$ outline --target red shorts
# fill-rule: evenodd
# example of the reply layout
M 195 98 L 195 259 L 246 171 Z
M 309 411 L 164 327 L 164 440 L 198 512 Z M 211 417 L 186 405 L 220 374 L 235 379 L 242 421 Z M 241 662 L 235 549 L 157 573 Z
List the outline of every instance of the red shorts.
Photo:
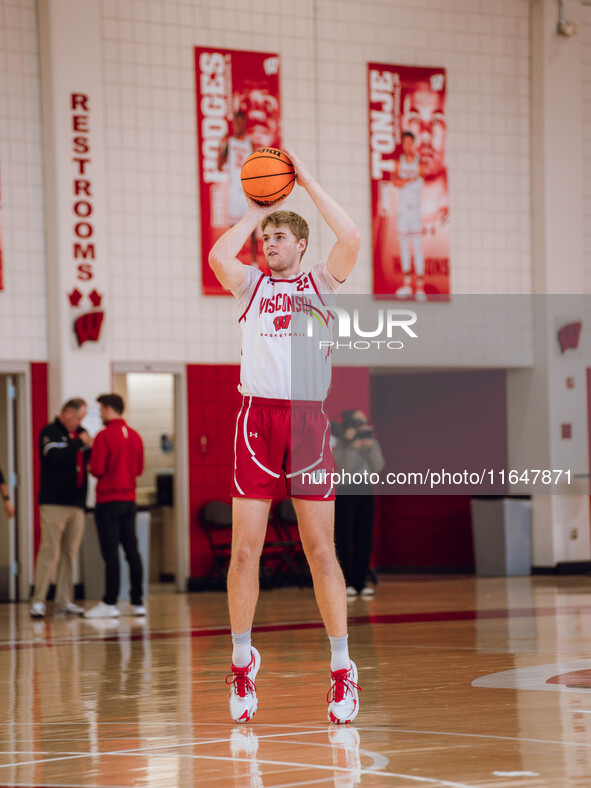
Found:
M 313 500 L 334 500 L 334 489 L 332 483 L 333 459 L 330 444 L 330 424 L 320 402 L 308 402 L 270 399 L 246 396 L 237 418 L 235 438 L 235 459 L 232 486 L 232 497 L 271 499 L 281 491 L 281 478 L 285 477 L 287 496 Z

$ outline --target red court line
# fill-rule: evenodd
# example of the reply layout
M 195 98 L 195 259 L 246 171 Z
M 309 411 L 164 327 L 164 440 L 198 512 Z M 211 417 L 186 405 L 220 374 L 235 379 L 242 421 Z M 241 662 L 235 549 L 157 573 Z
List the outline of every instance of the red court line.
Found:
M 579 607 L 493 609 L 485 610 L 434 611 L 419 613 L 381 614 L 349 617 L 348 622 L 351 626 L 464 621 L 472 621 L 490 619 L 529 618 L 564 615 L 591 614 L 591 606 Z M 231 635 L 230 627 L 214 628 L 205 627 L 184 630 L 111 633 L 102 637 L 83 636 L 77 639 L 69 638 L 48 638 L 44 641 L 0 643 L 0 651 L 20 650 L 71 645 L 77 643 L 109 642 L 209 637 Z M 253 632 L 275 632 L 320 629 L 324 627 L 322 621 L 282 622 L 268 624 L 254 625 Z

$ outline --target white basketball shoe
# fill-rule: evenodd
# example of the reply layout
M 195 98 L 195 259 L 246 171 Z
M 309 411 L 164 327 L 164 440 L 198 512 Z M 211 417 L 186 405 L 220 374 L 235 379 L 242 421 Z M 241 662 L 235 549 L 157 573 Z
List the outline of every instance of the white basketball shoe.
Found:
M 231 672 L 226 678 L 226 683 L 231 687 L 229 703 L 230 713 L 234 720 L 241 723 L 248 722 L 256 713 L 258 706 L 256 687 L 254 682 L 260 666 L 261 660 L 258 650 L 252 646 L 251 651 L 252 658 L 248 666 L 242 668 L 232 665 Z
M 329 721 L 338 724 L 345 724 L 350 722 L 357 716 L 359 709 L 359 692 L 361 688 L 357 685 L 358 675 L 358 669 L 352 660 L 349 670 L 343 669 L 331 673 L 332 685 L 327 695 L 328 709 L 327 715 Z

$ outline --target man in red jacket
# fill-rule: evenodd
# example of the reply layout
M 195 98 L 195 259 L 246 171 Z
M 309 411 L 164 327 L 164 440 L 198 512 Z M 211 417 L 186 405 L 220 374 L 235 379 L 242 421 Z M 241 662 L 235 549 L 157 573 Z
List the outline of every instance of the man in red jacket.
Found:
M 106 590 L 102 601 L 85 613 L 86 618 L 113 618 L 121 616 L 116 605 L 120 587 L 119 542 L 123 546 L 130 573 L 131 597 L 131 614 L 143 617 L 146 613 L 142 598 L 142 586 L 143 572 L 141 558 L 138 551 L 135 524 L 136 478 L 143 472 L 144 462 L 143 442 L 138 433 L 128 426 L 122 416 L 124 405 L 123 398 L 114 393 L 99 395 L 100 416 L 105 427 L 95 436 L 89 471 L 97 478 L 95 517 L 101 550 L 105 563 Z

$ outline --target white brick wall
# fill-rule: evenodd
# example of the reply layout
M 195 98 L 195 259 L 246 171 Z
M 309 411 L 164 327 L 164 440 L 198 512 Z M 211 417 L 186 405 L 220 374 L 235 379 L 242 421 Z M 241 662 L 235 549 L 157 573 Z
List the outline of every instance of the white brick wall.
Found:
M 364 239 L 359 264 L 346 288 L 348 292 L 371 290 L 371 258 L 366 103 L 366 63 L 370 61 L 445 66 L 448 74 L 448 154 L 451 210 L 452 293 L 525 293 L 531 290 L 529 131 L 529 0 L 390 0 L 386 3 L 375 0 L 289 0 L 101 0 L 107 165 L 111 324 L 117 339 L 113 351 L 114 361 L 171 360 L 237 362 L 239 337 L 231 299 L 201 296 L 193 48 L 202 45 L 280 52 L 282 59 L 282 110 L 284 139 L 300 153 L 329 192 L 339 199 L 359 224 Z M 46 359 L 44 237 L 37 25 L 34 0 L 0 0 L 0 163 L 5 289 L 0 295 L 0 358 Z M 584 40 L 586 256 L 591 259 L 591 29 L 591 9 L 586 6 L 580 32 Z M 333 239 L 298 189 L 289 204 L 311 218 L 312 240 L 306 264 L 326 253 Z M 587 266 L 587 290 L 591 292 L 591 264 Z
M 47 356 L 46 327 L 45 250 L 43 204 L 39 56 L 35 0 L 0 0 L 0 184 L 2 203 L 0 222 L 3 252 L 4 291 L 0 291 L 0 360 L 44 360 Z
M 194 3 L 102 0 L 108 163 L 110 258 L 117 360 L 187 359 L 191 361 L 236 362 L 239 356 L 239 336 L 230 299 L 201 296 L 195 120 L 193 45 L 280 52 L 282 60 L 282 110 L 284 139 L 298 151 L 328 191 L 336 197 L 358 222 L 364 239 L 359 264 L 346 289 L 350 292 L 371 290 L 371 260 L 366 91 L 366 63 L 370 61 L 446 66 L 448 73 L 448 142 L 450 175 L 452 288 L 454 293 L 521 293 L 530 291 L 529 182 L 529 30 L 527 0 L 501 0 L 492 4 L 443 0 L 364 2 L 349 0 L 318 0 L 316 17 L 312 0 L 299 2 L 252 0 L 248 9 L 236 0 Z M 294 193 L 290 206 L 310 217 L 312 236 L 307 265 L 330 249 L 333 237 L 318 219 L 305 195 Z

